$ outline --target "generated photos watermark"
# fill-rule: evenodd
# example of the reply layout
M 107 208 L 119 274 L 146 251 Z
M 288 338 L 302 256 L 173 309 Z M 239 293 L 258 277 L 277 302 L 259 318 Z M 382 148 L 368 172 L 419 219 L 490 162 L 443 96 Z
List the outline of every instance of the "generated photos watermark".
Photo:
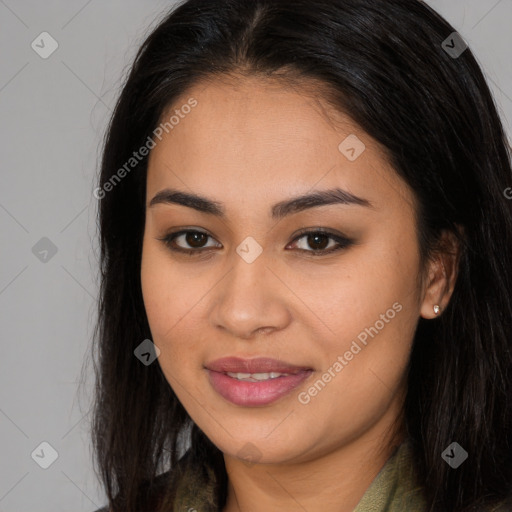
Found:
M 356 339 L 353 340 L 349 349 L 343 355 L 339 355 L 336 360 L 321 376 L 316 382 L 305 391 L 300 392 L 297 397 L 299 402 L 304 405 L 309 404 L 313 397 L 317 396 L 325 387 L 334 378 L 344 369 L 355 356 L 360 353 L 365 346 L 367 346 L 369 336 L 373 339 L 404 307 L 399 302 L 395 302 L 386 312 L 380 315 L 380 319 L 375 322 L 372 326 L 366 328 L 359 333 Z
M 121 166 L 113 176 L 100 187 L 95 188 L 93 192 L 94 197 L 99 200 L 103 199 L 107 193 L 114 189 L 114 187 L 142 161 L 157 144 L 156 140 L 161 141 L 164 133 L 168 133 L 172 130 L 186 117 L 199 102 L 193 98 L 189 98 L 189 100 L 178 109 L 175 109 L 174 114 L 170 116 L 168 121 L 162 123 L 152 132 L 153 136 L 148 136 L 145 143 L 138 150 L 133 152 L 131 157 Z

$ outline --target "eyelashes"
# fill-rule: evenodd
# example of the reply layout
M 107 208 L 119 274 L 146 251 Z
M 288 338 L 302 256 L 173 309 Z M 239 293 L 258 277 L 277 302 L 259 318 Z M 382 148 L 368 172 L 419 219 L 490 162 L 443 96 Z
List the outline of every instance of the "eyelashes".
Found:
M 175 245 L 175 240 L 181 237 L 187 238 L 186 235 L 193 235 L 200 239 L 214 238 L 204 232 L 196 230 L 182 230 L 177 232 L 168 234 L 168 235 L 161 239 L 164 243 L 171 251 L 176 252 L 185 253 L 190 255 L 199 254 L 206 252 L 209 248 L 199 247 L 189 249 L 178 246 Z M 191 244 L 191 238 L 185 242 Z M 197 243 L 197 239 L 196 241 L 192 241 L 192 243 Z
M 293 249 L 309 256 L 315 257 L 328 255 L 347 248 L 354 244 L 354 240 L 339 234 L 320 228 L 313 229 L 304 229 L 299 231 L 299 234 L 286 246 L 288 247 L 304 239 L 303 245 L 314 248 L 299 248 Z M 207 233 L 199 230 L 188 229 L 170 233 L 162 238 L 158 238 L 171 252 L 186 254 L 190 256 L 198 256 L 222 247 L 222 245 L 204 246 L 201 244 L 209 239 L 216 240 Z M 182 247 L 176 243 L 180 240 L 184 243 L 189 245 L 189 247 Z M 330 242 L 334 242 L 333 246 Z

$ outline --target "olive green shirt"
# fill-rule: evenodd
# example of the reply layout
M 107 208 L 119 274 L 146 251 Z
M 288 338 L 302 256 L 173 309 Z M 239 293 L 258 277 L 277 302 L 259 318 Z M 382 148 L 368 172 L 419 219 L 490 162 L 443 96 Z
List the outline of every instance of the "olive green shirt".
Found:
M 422 494 L 422 488 L 417 483 L 411 459 L 411 455 L 408 443 L 403 443 L 393 454 L 371 484 L 354 510 L 354 512 L 426 512 L 426 504 Z M 176 503 L 173 512 L 219 512 L 215 507 L 213 483 L 213 474 L 208 467 L 209 479 L 194 477 L 191 471 L 185 471 L 184 476 L 178 486 Z
M 421 487 L 418 483 L 412 458 L 412 453 L 408 442 L 403 442 L 395 451 L 375 478 L 359 502 L 353 512 L 427 512 L 426 502 Z M 209 479 L 203 478 L 193 474 L 192 470 L 185 471 L 184 476 L 178 485 L 176 502 L 172 512 L 220 512 L 216 509 L 213 483 L 214 475 L 211 469 L 207 468 Z M 510 512 L 512 508 L 502 505 L 483 512 Z
M 409 442 L 404 442 L 394 452 L 370 485 L 356 507 L 353 512 L 427 512 L 426 503 L 422 489 L 417 480 Z M 176 498 L 173 510 L 168 512 L 219 512 L 215 494 L 215 476 L 213 470 L 207 465 L 203 465 L 200 470 L 192 465 L 188 451 L 171 474 L 171 484 L 176 490 Z M 157 483 L 155 487 L 155 496 L 157 499 L 164 486 L 169 485 L 169 471 L 157 477 Z M 512 512 L 512 506 L 502 504 L 481 512 Z M 107 512 L 107 507 L 96 512 Z

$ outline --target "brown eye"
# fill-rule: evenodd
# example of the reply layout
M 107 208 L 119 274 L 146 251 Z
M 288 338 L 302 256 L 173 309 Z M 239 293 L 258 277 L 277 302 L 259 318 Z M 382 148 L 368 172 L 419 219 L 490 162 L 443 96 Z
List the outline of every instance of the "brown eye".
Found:
M 318 230 L 301 231 L 303 232 L 291 243 L 300 251 L 311 256 L 320 256 L 327 255 L 336 251 L 347 248 L 352 245 L 353 245 L 354 241 L 346 237 L 330 232 L 316 229 Z
M 341 235 L 334 233 L 317 229 L 315 230 L 304 231 L 289 245 L 298 247 L 291 247 L 310 256 L 322 256 L 330 254 L 353 245 L 354 241 Z M 171 250 L 177 252 L 185 253 L 191 256 L 201 254 L 213 248 L 222 248 L 222 245 L 205 232 L 194 230 L 182 230 L 168 235 L 160 239 Z M 209 239 L 215 242 L 213 245 L 206 245 Z
M 194 253 L 200 253 L 209 249 L 222 247 L 222 244 L 214 245 L 205 245 L 210 238 L 214 240 L 211 236 L 204 232 L 195 230 L 183 230 L 178 232 L 170 234 L 160 239 L 162 241 L 173 251 L 186 253 L 191 255 Z
M 204 233 L 200 232 L 187 232 L 185 236 L 185 239 L 186 243 L 195 248 L 199 248 L 203 247 L 203 244 L 207 242 L 208 237 L 209 236 Z
M 310 248 L 316 250 L 320 250 L 324 249 L 328 246 L 329 242 L 329 237 L 323 234 L 308 234 L 307 237 L 307 242 Z

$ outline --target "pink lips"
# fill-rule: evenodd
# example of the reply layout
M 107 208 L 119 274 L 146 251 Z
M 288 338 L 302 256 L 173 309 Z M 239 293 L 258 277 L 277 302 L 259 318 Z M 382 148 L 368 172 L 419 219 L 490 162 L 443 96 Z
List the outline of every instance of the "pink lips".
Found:
M 244 359 L 230 357 L 217 360 L 205 365 L 208 372 L 210 382 L 215 391 L 235 405 L 248 406 L 266 405 L 275 401 L 290 392 L 310 376 L 313 370 L 308 367 L 291 365 L 274 359 L 266 358 Z M 243 381 L 230 376 L 226 373 L 268 373 L 272 372 L 289 374 L 288 375 L 257 382 Z

